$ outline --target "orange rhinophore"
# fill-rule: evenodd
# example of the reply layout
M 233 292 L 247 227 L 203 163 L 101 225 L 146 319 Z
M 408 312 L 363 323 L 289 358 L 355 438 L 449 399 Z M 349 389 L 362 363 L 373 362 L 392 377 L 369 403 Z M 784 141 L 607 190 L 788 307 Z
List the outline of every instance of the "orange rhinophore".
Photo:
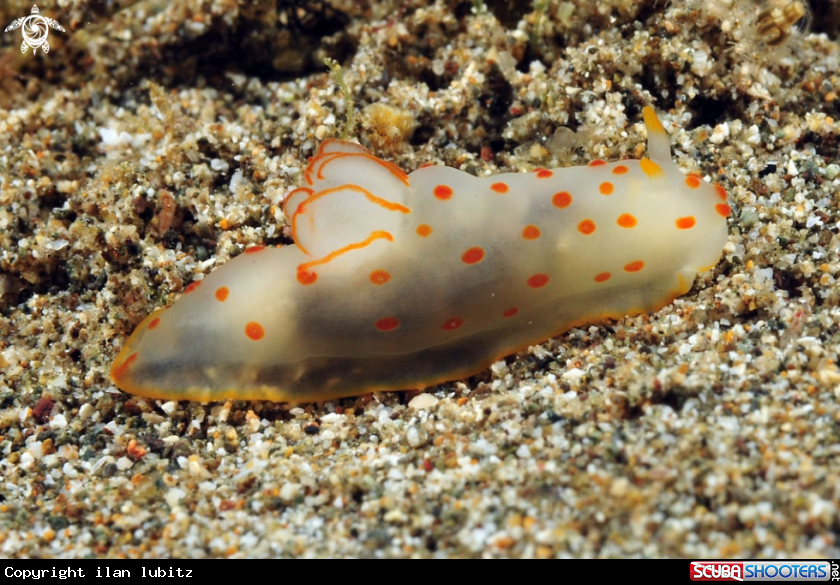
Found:
M 727 236 L 726 218 L 730 213 L 725 190 L 693 174 L 684 175 L 672 162 L 667 134 L 651 108 L 644 109 L 648 138 L 648 158 L 611 163 L 598 160 L 586 166 L 480 177 L 442 166 L 425 166 L 408 175 L 393 164 L 376 158 L 360 145 L 338 140 L 325 141 L 304 172 L 305 186 L 291 191 L 283 204 L 296 245 L 282 248 L 255 246 L 185 290 L 186 294 L 171 307 L 154 312 L 137 327 L 114 362 L 110 377 L 124 391 L 157 399 L 318 401 L 382 390 L 418 389 L 471 375 L 499 359 L 579 325 L 658 309 L 689 289 L 698 272 L 717 263 Z

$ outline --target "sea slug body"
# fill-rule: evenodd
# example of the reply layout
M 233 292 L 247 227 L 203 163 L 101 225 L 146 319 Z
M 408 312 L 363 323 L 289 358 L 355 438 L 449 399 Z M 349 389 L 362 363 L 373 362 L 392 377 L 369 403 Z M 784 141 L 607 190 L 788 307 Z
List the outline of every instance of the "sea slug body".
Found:
M 326 400 L 373 391 L 415 389 L 469 376 L 497 360 L 579 325 L 658 309 L 689 290 L 697 273 L 716 265 L 727 237 L 727 192 L 694 174 L 684 174 L 672 163 L 668 137 L 651 107 L 643 111 L 648 135 L 648 158 L 610 163 L 595 161 L 586 166 L 476 177 L 449 167 L 425 166 L 408 175 L 393 164 L 375 157 L 358 144 L 336 140 L 324 142 L 305 170 L 305 185 L 291 192 L 283 205 L 296 245 L 280 248 L 255 246 L 190 287 L 172 307 L 152 313 L 137 327 L 112 365 L 111 378 L 120 389 L 146 397 L 181 400 L 260 399 L 297 402 Z

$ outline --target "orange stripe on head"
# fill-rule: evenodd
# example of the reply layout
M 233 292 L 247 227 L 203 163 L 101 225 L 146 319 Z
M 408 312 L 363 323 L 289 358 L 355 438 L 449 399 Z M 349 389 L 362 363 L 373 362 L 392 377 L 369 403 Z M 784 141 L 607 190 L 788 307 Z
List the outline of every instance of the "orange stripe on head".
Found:
M 336 138 L 328 138 L 321 143 L 316 154 L 330 154 L 325 151 L 334 144 L 339 143 L 343 149 L 350 149 L 356 152 L 370 152 L 360 144 Z M 339 152 L 347 152 L 345 150 Z M 337 152 L 335 150 L 331 152 Z
M 408 175 L 396 164 L 390 161 L 381 161 L 385 163 L 385 165 L 389 167 L 396 178 L 403 182 L 406 186 L 410 186 Z M 376 157 L 372 157 L 376 160 L 380 161 L 380 159 L 376 159 Z
M 304 171 L 311 174 L 316 174 L 316 168 L 323 164 L 326 161 L 330 160 L 336 156 L 334 155 L 349 154 L 353 155 L 358 154 L 366 154 L 370 152 L 355 143 L 349 143 L 360 148 L 352 152 L 342 151 L 335 151 L 325 152 L 325 147 L 329 145 L 324 142 L 315 155 L 307 159 L 307 166 Z
M 303 192 L 307 194 L 307 196 L 312 195 L 313 190 L 307 187 L 299 187 L 289 192 L 285 197 L 282 203 L 283 213 L 288 217 L 294 214 L 294 210 L 290 210 L 287 208 L 289 203 L 295 195 L 299 192 Z
M 332 153 L 323 153 L 319 151 L 317 154 L 307 159 L 307 165 L 304 170 L 305 172 L 310 174 L 315 172 L 315 165 L 321 161 L 326 157 L 330 156 Z
M 305 254 L 309 255 L 308 251 L 299 241 L 297 234 L 297 216 L 305 212 L 307 205 L 321 198 L 335 193 L 335 192 L 347 189 L 361 193 L 371 202 L 382 207 L 387 210 L 407 214 L 412 212 L 409 208 L 401 204 L 392 202 L 374 195 L 367 190 L 357 185 L 348 184 L 320 191 L 315 193 L 299 204 L 290 221 L 291 225 L 292 238 L 299 249 Z
M 334 251 L 319 259 L 301 264 L 297 267 L 298 274 L 309 272 L 312 267 L 325 264 L 346 253 L 354 250 L 361 249 L 369 245 L 378 239 L 385 239 L 389 241 L 393 241 L 393 237 L 389 232 L 379 230 L 371 233 L 365 240 L 347 245 Z
M 323 152 L 319 149 L 318 153 L 314 156 L 308 158 L 307 165 L 304 170 L 305 177 L 308 184 L 312 185 L 314 182 L 313 175 L 317 176 L 318 172 L 318 168 L 323 162 L 332 158 L 339 153 L 329 152 Z
M 371 160 L 382 166 L 387 170 L 395 177 L 409 187 L 409 182 L 408 175 L 393 163 L 378 158 L 368 153 L 348 153 L 338 152 L 327 154 L 319 166 L 316 175 L 318 179 L 323 180 L 324 178 L 323 173 L 326 166 L 333 161 L 350 157 L 359 157 Z
M 324 153 L 325 150 L 333 143 L 337 141 L 340 141 L 340 139 L 333 138 L 329 138 L 325 140 L 319 145 L 317 153 L 320 154 Z
M 317 156 L 310 161 L 311 170 L 319 180 L 323 180 L 323 169 L 326 164 L 336 158 L 340 153 L 326 153 Z

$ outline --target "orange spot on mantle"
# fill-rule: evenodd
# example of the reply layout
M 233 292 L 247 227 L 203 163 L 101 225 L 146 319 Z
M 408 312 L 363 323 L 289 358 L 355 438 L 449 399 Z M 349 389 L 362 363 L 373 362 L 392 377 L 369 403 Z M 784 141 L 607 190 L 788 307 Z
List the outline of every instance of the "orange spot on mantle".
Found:
M 637 224 L 637 219 L 633 215 L 625 213 L 619 216 L 617 220 L 617 224 L 621 227 L 626 228 L 634 228 Z
M 247 323 L 245 327 L 245 332 L 246 336 L 252 340 L 257 341 L 262 339 L 265 335 L 265 331 L 262 325 L 257 322 L 252 321 Z
M 369 276 L 370 280 L 373 284 L 380 285 L 387 283 L 391 279 L 391 275 L 387 271 L 383 270 L 373 270 Z
M 561 209 L 566 208 L 570 206 L 572 202 L 572 197 L 570 193 L 563 191 L 554 194 L 552 198 L 552 204 L 556 207 Z
M 387 317 L 380 319 L 374 323 L 374 326 L 381 331 L 390 331 L 396 329 L 399 325 L 399 320 L 393 317 Z
M 541 234 L 540 230 L 537 226 L 533 225 L 529 225 L 524 228 L 522 233 L 522 237 L 527 240 L 534 240 L 539 238 Z
M 682 217 L 677 219 L 675 223 L 677 228 L 683 230 L 693 228 L 696 224 L 696 219 L 692 216 Z
M 596 225 L 592 220 L 586 219 L 579 223 L 577 228 L 579 232 L 585 235 L 589 235 L 593 233 L 596 229 Z
M 462 261 L 466 264 L 471 265 L 476 264 L 480 262 L 484 259 L 485 254 L 484 250 L 480 247 L 472 247 L 465 251 L 462 256 Z
M 548 275 L 539 273 L 535 274 L 528 278 L 527 283 L 529 287 L 534 288 L 540 288 L 544 286 L 548 283 L 550 279 Z
M 434 188 L 433 193 L 436 198 L 443 201 L 451 198 L 453 194 L 453 191 L 451 187 L 444 185 L 439 185 Z

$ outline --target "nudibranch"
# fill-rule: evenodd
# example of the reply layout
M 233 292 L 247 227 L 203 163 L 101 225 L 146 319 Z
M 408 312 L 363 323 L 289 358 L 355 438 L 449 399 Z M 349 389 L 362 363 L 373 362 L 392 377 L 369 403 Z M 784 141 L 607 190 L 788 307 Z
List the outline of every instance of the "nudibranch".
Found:
M 472 375 L 499 359 L 581 325 L 659 309 L 689 290 L 697 274 L 716 265 L 727 237 L 728 196 L 722 187 L 705 182 L 698 174 L 683 174 L 671 159 L 669 137 L 650 106 L 643 111 L 648 137 L 648 158 L 610 163 L 595 161 L 586 166 L 479 177 L 448 167 L 426 166 L 408 174 L 355 143 L 328 139 L 309 162 L 303 186 L 289 193 L 283 206 L 296 245 L 277 247 L 255 246 L 184 290 L 186 294 L 168 309 L 155 311 L 139 324 L 114 362 L 110 376 L 121 390 L 150 398 L 207 401 L 233 399 L 302 402 L 327 400 L 374 391 L 418 389 Z

